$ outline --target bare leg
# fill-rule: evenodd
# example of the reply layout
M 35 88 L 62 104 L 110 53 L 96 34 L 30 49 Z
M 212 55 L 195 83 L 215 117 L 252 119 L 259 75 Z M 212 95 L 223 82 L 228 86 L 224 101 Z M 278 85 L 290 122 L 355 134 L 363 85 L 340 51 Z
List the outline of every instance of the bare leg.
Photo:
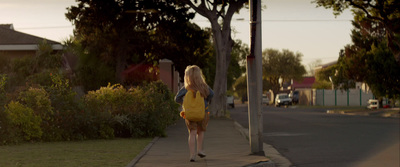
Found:
M 203 143 L 204 135 L 204 131 L 198 131 L 197 134 L 197 148 L 198 154 L 205 155 L 203 151 Z M 200 156 L 203 157 L 205 156 Z
M 189 135 L 188 144 L 189 142 L 190 156 L 191 160 L 195 160 L 194 159 L 196 155 L 195 151 L 196 139 L 197 130 L 191 130 Z

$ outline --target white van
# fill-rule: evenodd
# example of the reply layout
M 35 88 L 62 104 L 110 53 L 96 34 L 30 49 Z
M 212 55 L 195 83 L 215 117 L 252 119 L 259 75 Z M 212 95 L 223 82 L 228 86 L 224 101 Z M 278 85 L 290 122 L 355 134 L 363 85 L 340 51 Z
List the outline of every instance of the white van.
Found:
M 369 99 L 368 102 L 368 104 L 367 108 L 370 109 L 379 109 L 379 101 L 375 99 Z

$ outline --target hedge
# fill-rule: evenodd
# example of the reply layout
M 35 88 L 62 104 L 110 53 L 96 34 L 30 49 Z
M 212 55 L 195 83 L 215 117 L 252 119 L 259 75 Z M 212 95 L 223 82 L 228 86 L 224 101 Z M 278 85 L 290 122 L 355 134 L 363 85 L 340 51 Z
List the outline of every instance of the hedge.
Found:
M 128 89 L 119 84 L 106 86 L 94 91 L 90 91 L 81 98 L 77 98 L 76 94 L 69 85 L 69 81 L 61 76 L 50 74 L 52 84 L 47 86 L 33 86 L 20 92 L 17 99 L 0 99 L 1 102 L 10 101 L 0 108 L 0 145 L 31 141 L 61 141 L 95 139 L 108 139 L 116 137 L 145 137 L 164 136 L 166 128 L 173 123 L 179 118 L 178 105 L 173 99 L 173 95 L 165 84 L 160 81 L 146 83 L 141 86 L 135 87 Z M 6 97 L 4 92 L 0 88 L 0 97 Z M 2 79 L 3 86 L 5 81 Z

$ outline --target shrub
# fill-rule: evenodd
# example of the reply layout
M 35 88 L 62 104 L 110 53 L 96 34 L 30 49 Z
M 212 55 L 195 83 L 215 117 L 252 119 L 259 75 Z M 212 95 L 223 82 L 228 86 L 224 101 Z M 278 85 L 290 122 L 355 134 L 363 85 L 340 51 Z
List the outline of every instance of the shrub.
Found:
M 34 61 L 35 61 L 34 57 L 25 56 L 25 57 L 18 59 L 14 59 L 12 62 L 12 71 L 17 74 L 19 80 L 23 80 L 34 73 L 33 68 L 34 70 Z
M 135 98 L 136 105 L 131 109 L 133 114 L 129 114 L 130 121 L 130 125 L 128 126 L 131 132 L 131 136 L 136 137 L 159 136 L 165 136 L 165 131 L 168 126 L 176 122 L 177 119 L 179 118 L 178 105 L 173 99 L 173 95 L 165 84 L 160 81 L 154 81 L 156 82 L 147 83 L 143 84 L 144 86 L 131 89 L 130 92 Z
M 75 97 L 77 93 L 73 91 L 69 83 L 69 80 L 64 77 L 60 74 L 54 74 L 50 73 L 50 76 L 52 84 L 50 86 L 46 86 L 45 88 L 48 93 L 49 93 L 51 102 L 53 107 L 57 110 L 61 112 L 69 110 L 76 110 L 78 106 L 78 102 L 76 101 Z
M 54 114 L 54 119 L 52 120 L 53 126 L 58 130 L 53 130 L 51 136 L 52 137 L 46 140 L 82 140 L 86 138 L 85 131 L 83 131 L 85 128 L 85 120 L 82 114 L 82 106 L 80 105 L 80 101 L 76 97 L 76 92 L 72 90 L 69 80 L 64 77 L 60 74 L 54 73 L 50 73 L 49 75 L 51 79 L 51 85 L 43 87 L 48 92 Z M 87 116 L 90 117 L 90 115 Z
M 18 99 L 25 105 L 33 109 L 35 114 L 42 118 L 41 128 L 45 132 L 42 136 L 42 140 L 47 141 L 76 140 L 82 140 L 88 137 L 84 134 L 88 131 L 83 131 L 85 128 L 85 119 L 80 112 L 82 109 L 78 100 L 75 98 L 76 94 L 69 85 L 69 80 L 65 79 L 61 74 L 57 74 L 47 73 L 48 80 L 50 80 L 50 84 L 45 84 L 43 88 L 30 88 L 19 95 Z M 90 115 L 86 116 L 90 118 Z
M 32 108 L 36 114 L 40 116 L 43 120 L 50 120 L 53 114 L 53 110 L 51 104 L 48 93 L 42 88 L 34 88 L 30 87 L 27 91 L 23 92 L 20 93 L 19 100 L 24 103 L 27 107 Z
M 0 74 L 0 111 L 2 111 L 2 106 L 3 108 L 6 98 L 6 93 L 5 89 L 7 77 L 5 74 Z
M 32 85 L 50 86 L 52 83 L 51 74 L 56 72 L 53 70 L 43 70 L 43 71 L 33 74 L 26 78 L 26 82 Z
M 77 76 L 76 78 L 80 84 L 84 86 L 85 91 L 96 90 L 110 82 L 115 84 L 115 68 L 114 68 L 103 61 L 99 60 L 96 55 L 86 54 L 83 53 L 79 55 L 79 61 L 78 63 L 76 72 Z
M 8 73 L 10 71 L 11 67 L 10 64 L 11 66 L 11 59 L 4 56 L 3 57 L 0 51 L 0 73 Z
M 18 132 L 18 128 L 12 125 L 10 120 L 5 112 L 0 110 L 0 145 L 15 144 L 23 140 Z
M 61 140 L 61 134 L 63 133 L 57 124 L 49 96 L 49 94 L 42 88 L 32 88 L 32 87 L 25 91 L 20 93 L 19 99 L 21 103 L 30 108 L 33 109 L 34 113 L 42 119 L 41 125 L 41 129 L 46 133 L 43 133 L 42 140 L 47 141 L 54 141 Z
M 174 102 L 172 94 L 167 87 L 160 81 L 148 83 L 141 87 L 137 87 L 127 90 L 121 85 L 109 85 L 98 90 L 88 92 L 81 101 L 77 100 L 75 96 L 77 94 L 69 87 L 69 82 L 60 75 L 56 74 L 50 76 L 52 83 L 50 86 L 41 87 L 37 88 L 31 87 L 19 93 L 18 101 L 12 101 L 2 109 L 0 107 L 0 144 L 17 143 L 21 141 L 34 141 L 38 140 L 47 141 L 98 139 L 105 139 L 117 137 L 137 137 L 164 136 L 166 128 L 177 120 L 179 116 L 178 109 L 178 105 Z
M 133 101 L 132 97 L 126 90 L 123 86 L 119 85 L 110 85 L 110 84 L 106 87 L 102 87 L 98 90 L 94 91 L 89 91 L 85 98 L 86 111 L 92 115 L 92 119 L 98 121 L 97 125 L 92 127 L 98 128 L 99 132 L 105 134 L 103 130 L 99 128 L 106 128 L 107 129 L 112 128 L 112 121 L 113 115 L 126 114 L 130 111 L 127 110 Z M 113 130 L 113 133 L 110 137 L 115 135 Z M 112 132 L 107 130 L 105 131 Z M 116 132 L 119 133 L 121 132 Z
M 118 137 L 137 137 L 160 136 L 165 135 L 165 130 L 167 126 L 175 122 L 179 118 L 178 109 L 178 105 L 174 102 L 172 93 L 169 90 L 160 80 L 156 82 L 152 82 L 142 87 L 138 87 L 127 90 L 122 85 L 108 85 L 107 87 L 103 87 L 96 91 L 90 91 L 85 97 L 85 104 L 86 112 L 89 112 L 93 115 L 102 115 L 102 117 L 97 116 L 97 119 L 103 121 L 104 125 L 109 120 L 114 130 L 114 135 Z
M 35 67 L 38 69 L 58 69 L 62 67 L 63 58 L 62 58 L 61 54 L 54 54 L 53 52 L 52 45 L 47 42 L 47 40 L 43 40 L 42 42 L 38 44 L 38 50 L 36 51 L 35 62 Z
M 41 120 L 40 116 L 36 116 L 31 108 L 27 107 L 22 104 L 18 102 L 11 101 L 5 108 L 4 112 L 9 120 L 11 124 L 17 131 L 18 136 L 22 136 L 25 141 L 35 140 L 36 139 L 40 139 L 43 133 L 41 127 L 40 129 Z
M 166 85 L 160 81 L 156 81 L 145 85 L 143 88 L 144 92 L 142 95 L 142 99 L 145 99 L 141 109 L 146 112 L 147 120 L 145 124 L 146 130 L 146 136 L 165 136 L 165 129 L 170 125 L 176 122 L 179 117 L 178 104 L 174 101 L 174 97 Z

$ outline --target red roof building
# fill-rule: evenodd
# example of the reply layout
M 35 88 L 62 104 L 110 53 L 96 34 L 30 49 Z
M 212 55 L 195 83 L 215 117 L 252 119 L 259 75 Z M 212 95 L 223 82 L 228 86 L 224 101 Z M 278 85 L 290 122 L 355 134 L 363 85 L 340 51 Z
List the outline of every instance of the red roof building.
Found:
M 313 84 L 315 83 L 315 77 L 313 76 L 311 77 L 304 77 L 302 81 L 295 81 L 294 79 L 292 86 L 291 84 L 291 88 L 292 90 L 301 89 L 311 89 Z

